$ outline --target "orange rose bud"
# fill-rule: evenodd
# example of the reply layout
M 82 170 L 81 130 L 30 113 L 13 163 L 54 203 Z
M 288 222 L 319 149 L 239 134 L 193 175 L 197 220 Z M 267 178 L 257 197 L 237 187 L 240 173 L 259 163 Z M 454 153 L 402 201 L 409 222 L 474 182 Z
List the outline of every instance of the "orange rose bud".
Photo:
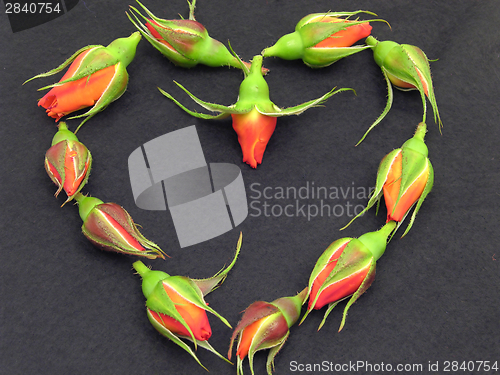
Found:
M 438 125 L 440 131 L 442 127 L 442 122 L 439 113 L 433 85 L 429 61 L 426 55 L 419 47 L 406 44 L 399 44 L 393 41 L 378 41 L 374 37 L 370 36 L 366 38 L 366 44 L 372 48 L 375 62 L 381 69 L 387 84 L 388 96 L 386 106 L 381 114 L 369 128 L 358 143 L 361 143 L 371 130 L 384 119 L 392 107 L 393 97 L 392 85 L 393 86 L 403 91 L 415 90 L 419 91 L 423 107 L 423 115 L 422 122 L 426 122 L 427 107 L 426 102 L 426 96 L 429 101 L 433 110 L 434 120 Z
M 190 68 L 200 64 L 212 67 L 230 66 L 237 68 L 241 68 L 240 64 L 237 58 L 219 41 L 210 37 L 206 28 L 194 18 L 194 11 L 197 0 L 188 1 L 190 11 L 189 15 L 189 19 L 178 19 L 168 20 L 157 17 L 138 1 L 137 2 L 146 13 L 147 17 L 134 7 L 130 5 L 131 15 L 127 14 L 128 18 L 151 45 L 177 66 L 186 68 Z M 267 73 L 268 69 L 262 68 L 263 75 Z M 244 63 L 248 68 L 250 63 Z
M 74 197 L 83 187 L 87 183 L 92 163 L 92 158 L 90 153 L 86 147 L 80 142 L 74 133 L 68 130 L 65 122 L 59 123 L 59 130 L 56 134 L 53 139 L 51 148 L 46 152 L 44 165 L 49 176 L 58 187 L 55 196 L 57 197 L 61 190 L 65 191 L 68 197 L 64 204 L 73 199 Z
M 99 248 L 103 250 L 145 257 L 150 259 L 165 258 L 164 252 L 153 242 L 145 238 L 139 231 L 136 225 L 126 210 L 116 203 L 105 203 L 99 199 L 91 197 L 84 196 L 80 193 L 76 193 L 75 198 L 78 203 L 80 216 L 83 220 L 82 231 L 89 241 Z
M 396 227 L 396 222 L 391 221 L 378 231 L 366 233 L 358 238 L 343 238 L 334 242 L 325 250 L 316 263 L 309 280 L 308 305 L 307 311 L 301 320 L 301 324 L 313 309 L 318 310 L 328 304 L 328 308 L 318 330 L 323 326 L 328 315 L 337 304 L 344 299 L 351 297 L 344 310 L 343 317 L 339 330 L 343 328 L 348 310 L 353 303 L 368 289 L 375 277 L 376 262 L 385 252 L 388 238 Z
M 296 26 L 294 32 L 283 36 L 274 45 L 263 50 L 262 55 L 267 58 L 273 56 L 288 60 L 302 59 L 305 64 L 313 68 L 320 68 L 328 66 L 343 58 L 371 47 L 364 45 L 352 46 L 358 41 L 370 35 L 372 27 L 368 22 L 384 20 L 351 20 L 347 18 L 360 13 L 375 14 L 370 12 L 356 11 L 358 12 L 335 12 L 311 14 L 301 19 Z
M 128 75 L 126 68 L 135 57 L 136 48 L 141 38 L 141 33 L 135 32 L 130 37 L 117 39 L 106 47 L 98 45 L 90 45 L 79 50 L 57 68 L 46 73 L 40 74 L 25 82 L 29 82 L 33 79 L 53 75 L 63 70 L 67 65 L 72 64 L 59 82 L 42 88 L 40 90 L 51 88 L 49 92 L 39 100 L 38 105 L 46 109 L 47 115 L 59 121 L 64 116 L 87 107 L 93 107 L 88 111 L 81 115 L 70 117 L 75 118 L 87 117 L 79 126 L 75 132 L 76 133 L 81 125 L 121 96 L 125 91 L 128 84 Z
M 182 276 L 172 276 L 162 271 L 154 271 L 150 269 L 140 261 L 133 263 L 134 268 L 142 278 L 142 290 L 146 300 L 146 308 L 149 321 L 157 331 L 185 350 L 204 368 L 193 350 L 184 340 L 193 341 L 195 349 L 199 346 L 211 352 L 227 362 L 231 363 L 211 346 L 208 341 L 212 334 L 211 328 L 207 315 L 207 311 L 216 316 L 231 329 L 229 322 L 205 303 L 204 296 L 211 292 L 223 282 L 234 265 L 240 250 L 242 241 L 241 234 L 238 242 L 235 256 L 229 265 L 211 278 L 203 279 L 193 279 Z
M 368 210 L 384 196 L 387 209 L 387 221 L 395 220 L 399 227 L 411 209 L 415 207 L 408 226 L 404 233 L 403 237 L 408 233 L 424 200 L 431 190 L 434 182 L 434 173 L 432 165 L 428 157 L 428 149 L 424 141 L 425 134 L 427 130 L 425 123 L 420 123 L 413 137 L 405 142 L 402 147 L 394 150 L 385 156 L 379 165 L 375 189 L 365 209 L 348 223 L 343 229 Z
M 238 140 L 242 149 L 243 160 L 253 168 L 262 163 L 263 155 L 270 138 L 276 128 L 277 117 L 292 115 L 298 115 L 310 108 L 318 106 L 336 93 L 352 89 L 343 88 L 337 90 L 333 89 L 321 97 L 290 108 L 280 108 L 270 100 L 269 87 L 262 73 L 262 66 L 263 58 L 260 54 L 253 58 L 250 70 L 241 62 L 245 77 L 240 86 L 238 100 L 234 105 L 226 106 L 205 102 L 196 97 L 176 82 L 178 86 L 182 89 L 198 104 L 211 111 L 220 113 L 216 115 L 210 115 L 196 112 L 188 109 L 169 94 L 159 88 L 161 93 L 173 101 L 186 112 L 196 117 L 206 119 L 221 119 L 232 116 L 234 129 L 238 135 Z
M 251 111 L 245 114 L 232 114 L 233 124 L 233 129 L 236 131 L 243 155 L 243 161 L 250 165 L 252 168 L 256 168 L 258 164 L 261 164 L 266 147 L 276 127 L 277 117 L 266 116 L 255 109 L 252 109 Z
M 233 333 L 227 358 L 231 359 L 234 340 L 239 336 L 236 353 L 237 357 L 237 375 L 243 374 L 242 364 L 245 357 L 248 356 L 252 374 L 254 373 L 253 366 L 253 358 L 255 353 L 260 350 L 271 349 L 267 361 L 267 372 L 270 375 L 274 366 L 274 358 L 284 344 L 290 333 L 289 328 L 296 323 L 300 315 L 301 307 L 307 295 L 307 288 L 296 296 L 279 298 L 270 303 L 263 301 L 258 301 L 251 304 L 245 311 L 241 320 L 238 324 Z
M 165 280 L 162 285 L 168 296 L 174 304 L 177 311 L 182 317 L 193 334 L 193 335 L 196 340 L 205 341 L 211 337 L 212 333 L 208 318 L 205 310 L 192 303 L 181 295 Z M 190 333 L 187 328 L 180 322 L 165 314 L 148 309 L 148 313 L 156 322 L 176 335 L 189 337 Z

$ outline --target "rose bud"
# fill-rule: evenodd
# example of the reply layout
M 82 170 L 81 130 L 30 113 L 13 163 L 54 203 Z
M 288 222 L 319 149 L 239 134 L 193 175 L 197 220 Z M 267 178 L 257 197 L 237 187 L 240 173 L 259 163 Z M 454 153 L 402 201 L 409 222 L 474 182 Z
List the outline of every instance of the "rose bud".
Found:
M 81 193 L 76 193 L 75 198 L 78 203 L 80 216 L 83 221 L 82 230 L 83 234 L 97 247 L 103 250 L 145 257 L 151 259 L 161 258 L 165 260 L 165 253 L 154 243 L 145 238 L 139 231 L 136 225 L 126 210 L 116 203 L 105 203 L 99 199 L 82 195 Z
M 239 336 L 237 347 L 237 374 L 243 374 L 242 364 L 245 357 L 248 356 L 251 372 L 254 375 L 253 364 L 254 355 L 258 350 L 270 349 L 267 361 L 267 373 L 270 375 L 274 369 L 274 358 L 283 346 L 290 333 L 289 328 L 296 323 L 300 315 L 301 307 L 307 295 L 307 288 L 296 296 L 279 298 L 270 303 L 263 301 L 257 301 L 253 303 L 245 310 L 241 320 L 235 329 L 231 338 L 230 347 L 228 353 L 228 358 L 231 359 L 234 340 Z
M 422 122 L 426 122 L 426 110 L 427 112 L 426 97 L 427 97 L 432 107 L 435 121 L 441 131 L 442 123 L 440 117 L 434 92 L 430 68 L 428 59 L 424 52 L 418 47 L 406 44 L 401 44 L 391 41 L 386 41 L 380 42 L 370 35 L 365 41 L 373 50 L 375 62 L 380 66 L 387 84 L 388 92 L 388 100 L 385 108 L 383 112 L 371 126 L 358 143 L 359 144 L 376 125 L 382 121 L 389 111 L 392 105 L 393 99 L 392 85 L 403 91 L 419 90 L 424 110 Z
M 87 117 L 79 126 L 75 132 L 87 121 L 99 112 L 105 109 L 109 104 L 117 99 L 125 92 L 128 82 L 128 75 L 126 68 L 134 58 L 136 51 L 136 47 L 142 37 L 137 31 L 129 37 L 117 39 L 106 47 L 99 45 L 89 45 L 79 50 L 58 67 L 46 73 L 40 74 L 30 79 L 25 83 L 37 78 L 53 75 L 61 71 L 71 63 L 70 67 L 59 82 L 39 89 L 40 90 L 52 88 L 43 98 L 39 100 L 38 105 L 44 107 L 48 115 L 57 120 L 71 113 L 87 107 L 92 107 L 89 111 L 80 115 L 71 117 L 69 119 Z
M 157 17 L 138 1 L 137 2 L 144 10 L 150 18 L 145 17 L 135 8 L 131 6 L 130 7 L 133 18 L 127 13 L 128 18 L 147 40 L 159 51 L 172 62 L 176 65 L 185 68 L 190 68 L 200 64 L 206 65 L 212 67 L 230 66 L 232 67 L 241 68 L 240 63 L 238 61 L 221 42 L 210 37 L 207 30 L 202 24 L 195 20 L 194 13 L 196 0 L 188 2 L 190 11 L 188 19 L 165 20 Z M 142 17 L 146 22 L 144 25 L 137 16 Z M 264 68 L 262 73 L 266 74 L 268 70 Z M 249 66 L 249 63 L 243 63 Z
M 351 306 L 371 285 L 375 277 L 376 261 L 382 256 L 385 251 L 388 238 L 396 227 L 396 222 L 391 221 L 377 231 L 366 233 L 358 238 L 343 238 L 334 242 L 325 250 L 316 263 L 309 280 L 309 295 L 308 308 L 300 323 L 301 324 L 313 309 L 320 309 L 328 304 L 328 308 L 317 330 L 322 327 L 333 308 L 341 301 L 351 296 L 344 310 L 339 332 L 343 328 L 348 310 Z
M 275 130 L 277 117 L 291 115 L 298 115 L 312 107 L 318 106 L 334 94 L 351 89 L 345 88 L 331 91 L 321 97 L 296 106 L 284 109 L 277 107 L 270 99 L 268 85 L 261 72 L 263 56 L 258 55 L 253 58 L 250 70 L 242 65 L 245 77 L 240 86 L 238 100 L 234 105 L 226 106 L 204 102 L 196 97 L 179 84 L 174 82 L 183 90 L 198 104 L 211 111 L 221 113 L 217 115 L 202 114 L 188 109 L 170 95 L 161 89 L 159 89 L 161 93 L 172 100 L 185 111 L 193 116 L 204 119 L 220 119 L 232 116 L 233 129 L 237 132 L 239 141 L 243 154 L 243 162 L 248 163 L 253 169 L 262 162 L 264 152 L 271 136 Z
M 44 165 L 47 172 L 52 181 L 59 187 L 55 194 L 56 198 L 63 188 L 68 197 L 64 204 L 73 199 L 76 194 L 80 191 L 87 182 L 89 177 L 92 161 L 91 154 L 84 144 L 79 142 L 77 137 L 73 132 L 69 131 L 65 123 L 61 121 L 58 131 L 53 138 L 51 148 L 46 152 Z
M 431 190 L 434 182 L 434 173 L 432 165 L 428 157 L 428 149 L 424 141 L 426 130 L 426 123 L 420 123 L 413 137 L 405 142 L 401 148 L 393 150 L 382 159 L 378 169 L 375 189 L 365 209 L 352 219 L 343 229 L 368 210 L 384 196 L 387 209 L 387 221 L 398 221 L 398 228 L 414 205 L 416 205 L 407 228 L 402 237 L 406 235 L 411 228 L 418 212 L 424 200 Z
M 155 329 L 186 351 L 204 368 L 193 350 L 183 340 L 193 341 L 195 349 L 199 346 L 210 351 L 222 359 L 228 361 L 207 342 L 212 333 L 207 315 L 207 311 L 218 317 L 226 325 L 231 328 L 228 322 L 205 302 L 204 297 L 222 283 L 235 263 L 241 247 L 242 237 L 240 233 L 235 256 L 230 265 L 209 279 L 193 279 L 181 276 L 173 276 L 161 271 L 152 271 L 139 260 L 132 265 L 142 278 L 142 291 L 147 300 L 146 305 L 148 318 Z
M 335 12 L 311 14 L 301 19 L 296 26 L 294 32 L 283 36 L 274 45 L 263 50 L 261 54 L 265 57 L 275 56 L 287 60 L 302 59 L 305 64 L 313 68 L 320 68 L 328 66 L 343 58 L 369 48 L 371 46 L 352 46 L 358 41 L 370 35 L 372 27 L 368 23 L 374 21 L 387 21 L 379 20 L 369 20 L 363 21 L 351 20 L 347 18 L 360 13 L 375 14 L 370 12 L 358 11 L 354 12 Z

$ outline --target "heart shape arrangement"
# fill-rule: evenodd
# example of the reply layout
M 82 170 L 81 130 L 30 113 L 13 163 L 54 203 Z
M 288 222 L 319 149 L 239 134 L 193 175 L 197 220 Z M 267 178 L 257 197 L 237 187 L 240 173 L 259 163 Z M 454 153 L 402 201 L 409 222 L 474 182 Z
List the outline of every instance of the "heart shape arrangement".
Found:
M 333 242 L 318 258 L 305 288 L 295 296 L 279 298 L 271 302 L 257 301 L 250 304 L 234 330 L 226 359 L 207 342 L 212 333 L 206 312 L 213 314 L 229 327 L 230 323 L 205 302 L 204 297 L 224 281 L 235 264 L 242 245 L 242 234 L 238 239 L 235 256 L 228 266 L 212 277 L 205 279 L 193 279 L 152 270 L 141 261 L 135 261 L 132 266 L 142 278 L 142 290 L 146 299 L 146 314 L 152 325 L 162 334 L 184 349 L 203 367 L 195 352 L 199 346 L 230 363 L 233 346 L 236 341 L 237 374 L 243 374 L 243 360 L 248 357 L 252 375 L 254 353 L 268 348 L 267 374 L 273 373 L 275 356 L 284 344 L 294 323 L 303 322 L 309 314 L 328 305 L 319 329 L 324 325 L 328 315 L 339 302 L 347 299 L 339 331 L 344 327 L 348 309 L 371 285 L 375 277 L 376 263 L 383 254 L 391 238 L 413 208 L 410 220 L 403 236 L 408 233 L 423 202 L 433 186 L 434 174 L 425 143 L 427 100 L 431 103 L 435 121 L 441 130 L 442 124 L 435 98 L 428 59 L 420 48 L 391 41 L 378 41 L 372 36 L 370 22 L 387 22 L 381 19 L 361 20 L 354 16 L 375 14 L 367 11 L 318 13 L 307 15 L 297 23 L 295 31 L 280 38 L 273 46 L 266 48 L 249 63 L 243 62 L 235 52 L 209 36 L 206 28 L 194 18 L 195 0 L 189 5 L 189 18 L 168 20 L 157 17 L 138 1 L 139 9 L 131 6 L 127 17 L 138 30 L 128 37 L 117 39 L 107 46 L 91 45 L 81 48 L 55 69 L 28 79 L 44 78 L 68 69 L 59 82 L 44 87 L 39 90 L 50 89 L 38 102 L 56 122 L 70 114 L 89 107 L 88 112 L 68 118 L 85 118 L 73 132 L 69 130 L 66 122 L 60 122 L 45 157 L 45 169 L 57 187 L 56 196 L 64 190 L 68 201 L 75 200 L 78 204 L 83 234 L 99 249 L 150 259 L 165 259 L 166 254 L 157 245 L 142 234 L 126 210 L 116 203 L 105 203 L 100 199 L 82 194 L 92 166 L 92 154 L 76 135 L 81 126 L 121 96 L 126 89 L 129 78 L 126 68 L 134 59 L 137 46 L 142 37 L 177 66 L 189 68 L 202 64 L 214 67 L 230 66 L 240 68 L 244 75 L 235 104 L 227 106 L 205 102 L 176 82 L 196 103 L 214 114 L 205 114 L 188 109 L 170 94 L 159 88 L 160 92 L 192 116 L 204 119 L 223 119 L 230 116 L 242 150 L 243 161 L 255 169 L 263 160 L 264 152 L 275 129 L 278 117 L 300 114 L 325 102 L 335 94 L 353 90 L 349 88 L 333 89 L 320 97 L 290 108 L 281 108 L 271 101 L 265 76 L 269 71 L 262 65 L 265 58 L 276 57 L 288 60 L 302 60 L 306 66 L 317 69 L 329 66 L 340 59 L 370 49 L 387 83 L 388 100 L 384 111 L 370 126 L 359 142 L 387 115 L 393 102 L 392 86 L 404 90 L 419 90 L 423 105 L 423 117 L 413 136 L 400 147 L 388 153 L 380 162 L 374 191 L 365 208 L 354 220 L 384 199 L 387 209 L 387 222 L 381 229 L 366 233 L 357 238 L 341 238 Z M 365 37 L 366 45 L 354 45 Z M 308 307 L 300 320 L 303 304 Z

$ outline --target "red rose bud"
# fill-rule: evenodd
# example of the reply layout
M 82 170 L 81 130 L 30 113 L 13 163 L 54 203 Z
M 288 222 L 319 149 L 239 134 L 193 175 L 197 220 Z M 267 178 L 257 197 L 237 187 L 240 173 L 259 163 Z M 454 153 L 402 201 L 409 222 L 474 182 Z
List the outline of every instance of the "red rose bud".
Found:
M 434 182 L 434 173 L 432 165 L 428 157 L 428 149 L 424 141 L 426 130 L 426 123 L 420 123 L 413 137 L 405 142 L 401 148 L 393 150 L 382 159 L 378 169 L 375 189 L 365 209 L 352 220 L 346 227 L 358 217 L 362 215 L 384 196 L 387 209 L 387 221 L 393 220 L 398 222 L 398 228 L 414 205 L 415 207 L 410 222 L 402 237 L 406 235 L 411 228 L 418 212 L 424 200 L 431 190 Z
M 204 297 L 222 283 L 235 263 L 241 247 L 242 238 L 240 234 L 237 246 L 236 253 L 230 265 L 209 279 L 193 279 L 181 276 L 173 276 L 161 271 L 152 271 L 139 260 L 132 265 L 142 278 L 142 291 L 147 300 L 146 305 L 148 318 L 155 329 L 185 350 L 204 368 L 193 350 L 183 340 L 194 342 L 195 349 L 199 346 L 210 351 L 222 359 L 227 360 L 212 347 L 207 341 L 211 336 L 212 332 L 207 315 L 207 311 L 218 317 L 226 325 L 231 328 L 228 322 L 205 302 Z
M 369 48 L 371 46 L 352 46 L 358 41 L 370 35 L 372 27 L 368 23 L 374 21 L 387 21 L 379 20 L 369 20 L 363 21 L 351 20 L 347 18 L 360 13 L 375 14 L 370 12 L 358 11 L 356 12 L 335 12 L 311 14 L 301 19 L 296 26 L 295 31 L 280 38 L 276 44 L 261 51 L 264 57 L 273 56 L 288 60 L 302 59 L 305 64 L 313 68 L 320 68 L 328 66 L 343 58 Z
M 65 123 L 62 121 L 59 125 L 59 129 L 53 139 L 51 148 L 46 152 L 44 165 L 47 172 L 52 181 L 59 187 L 55 194 L 56 198 L 63 188 L 68 198 L 63 205 L 74 198 L 74 197 L 83 187 L 87 183 L 92 163 L 92 158 L 90 153 L 86 147 L 81 143 L 73 132 L 69 131 Z
M 388 93 L 388 100 L 385 108 L 383 112 L 371 126 L 358 143 L 359 144 L 376 125 L 382 121 L 389 111 L 392 105 L 393 98 L 392 85 L 403 91 L 419 90 L 424 110 L 422 122 L 426 122 L 426 110 L 427 112 L 426 96 L 433 107 L 434 121 L 439 124 L 439 130 L 442 126 L 434 91 L 428 57 L 424 53 L 419 47 L 406 44 L 401 44 L 391 41 L 386 41 L 380 42 L 371 36 L 366 39 L 366 42 L 373 50 L 375 62 L 381 67 L 384 76 L 387 83 Z
M 242 364 L 245 357 L 248 355 L 251 372 L 254 375 L 253 364 L 254 355 L 258 350 L 270 349 L 267 361 L 267 373 L 271 375 L 274 368 L 274 358 L 283 346 L 290 333 L 289 328 L 296 323 L 300 315 L 301 307 L 307 296 L 307 288 L 296 296 L 279 298 L 270 303 L 262 301 L 258 301 L 253 303 L 245 310 L 241 320 L 235 329 L 231 338 L 230 347 L 228 353 L 228 358 L 231 359 L 234 340 L 239 337 L 236 354 L 237 356 L 237 375 L 243 374 Z
M 320 309 L 328 304 L 328 308 L 318 329 L 322 327 L 333 308 L 341 301 L 351 296 L 344 310 L 339 332 L 343 328 L 348 310 L 351 306 L 371 285 L 375 277 L 376 261 L 382 256 L 385 251 L 388 238 L 396 227 L 395 221 L 390 221 L 378 231 L 367 233 L 358 238 L 342 238 L 332 243 L 319 258 L 313 270 L 309 280 L 309 296 L 308 308 L 300 323 L 301 324 L 313 309 Z
M 147 17 L 143 15 L 135 8 L 131 6 L 130 7 L 133 18 L 127 13 L 128 18 L 147 40 L 159 51 L 172 62 L 176 65 L 181 67 L 188 68 L 201 64 L 213 67 L 229 66 L 239 68 L 241 67 L 238 61 L 221 42 L 210 37 L 205 27 L 200 23 L 195 20 L 194 13 L 196 0 L 191 1 L 193 2 L 188 2 L 190 8 L 189 19 L 184 19 L 166 20 L 157 17 L 138 1 L 137 2 L 143 9 L 147 13 Z M 144 18 L 145 24 L 143 24 L 137 16 Z M 267 73 L 267 69 L 263 68 L 263 74 Z M 249 67 L 250 63 L 244 63 Z
M 84 196 L 80 193 L 76 193 L 75 198 L 78 203 L 80 216 L 83 221 L 82 230 L 84 235 L 97 247 L 103 250 L 133 255 L 142 256 L 150 259 L 165 258 L 164 252 L 154 243 L 145 238 L 139 231 L 136 225 L 126 210 L 116 203 L 104 203 L 100 199 Z
M 312 100 L 294 107 L 283 109 L 275 105 L 270 99 L 268 85 L 263 76 L 261 70 L 263 57 L 259 54 L 253 58 L 251 68 L 247 69 L 242 63 L 242 68 L 246 76 L 240 86 L 238 102 L 230 106 L 225 106 L 202 101 L 189 92 L 181 84 L 175 83 L 183 90 L 197 103 L 208 110 L 221 113 L 217 115 L 208 115 L 189 110 L 169 94 L 159 88 L 161 93 L 172 100 L 189 114 L 196 117 L 206 119 L 220 119 L 232 116 L 234 130 L 238 133 L 238 138 L 243 154 L 243 162 L 248 163 L 253 169 L 262 162 L 263 155 L 269 140 L 275 129 L 277 117 L 291 115 L 298 115 L 310 108 L 321 104 L 330 97 L 337 93 L 351 89 L 344 88 L 336 90 L 334 89 L 317 99 Z
M 40 90 L 52 88 L 43 98 L 39 100 L 38 105 L 44 107 L 48 115 L 57 120 L 71 113 L 87 107 L 93 107 L 88 111 L 81 115 L 70 117 L 75 118 L 87 117 L 80 125 L 77 130 L 88 120 L 96 114 L 106 108 L 109 104 L 117 99 L 125 92 L 128 82 L 128 75 L 126 68 L 135 57 L 136 47 L 142 37 L 137 31 L 129 37 L 117 39 L 106 47 L 99 45 L 90 45 L 79 50 L 57 68 L 45 73 L 37 75 L 26 82 L 36 78 L 45 77 L 58 73 L 71 63 L 70 67 L 59 82 L 42 88 Z

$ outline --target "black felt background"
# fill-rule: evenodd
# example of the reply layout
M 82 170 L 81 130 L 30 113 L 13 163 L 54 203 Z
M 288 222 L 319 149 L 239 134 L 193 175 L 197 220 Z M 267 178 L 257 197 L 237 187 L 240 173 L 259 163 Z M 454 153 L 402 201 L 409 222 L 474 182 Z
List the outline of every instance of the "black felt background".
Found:
M 259 0 L 240 2 L 199 0 L 196 15 L 213 37 L 231 45 L 247 61 L 292 29 L 307 13 L 361 9 L 373 11 L 392 25 L 374 22 L 372 36 L 420 46 L 433 61 L 431 65 L 437 99 L 444 126 L 442 136 L 430 116 L 426 140 L 435 172 L 435 184 L 411 231 L 403 240 L 396 236 L 378 263 L 376 281 L 351 309 L 344 330 L 337 334 L 344 304 L 333 311 L 321 331 L 315 332 L 325 310 L 313 312 L 300 327 L 293 326 L 289 340 L 276 358 L 276 374 L 321 372 L 293 371 L 293 364 L 347 364 L 358 361 L 379 364 L 423 364 L 423 373 L 429 373 L 428 364 L 438 362 L 441 374 L 446 361 L 499 361 L 499 201 L 499 105 L 500 11 L 496 1 L 299 1 Z M 321 96 L 335 86 L 355 88 L 357 95 L 347 92 L 332 97 L 322 108 L 314 108 L 301 115 L 279 119 L 261 165 L 255 171 L 241 161 L 241 151 L 229 120 L 213 121 L 193 119 L 157 91 L 158 85 L 190 108 L 202 111 L 172 81 L 178 81 L 203 100 L 229 105 L 235 102 L 243 74 L 235 69 L 199 67 L 188 70 L 175 67 L 143 39 L 128 70 L 131 79 L 125 95 L 83 126 L 78 135 L 95 156 L 91 177 L 84 192 L 125 206 L 146 236 L 159 244 L 172 259 L 144 262 L 169 273 L 201 278 L 212 276 L 231 259 L 239 232 L 243 231 L 243 247 L 238 262 L 223 285 L 205 299 L 234 326 L 250 302 L 292 295 L 306 286 L 313 264 L 329 243 L 343 236 L 355 237 L 384 225 L 385 211 L 369 213 L 342 232 L 338 231 L 350 219 L 347 215 L 315 217 L 257 216 L 256 210 L 235 230 L 204 243 L 181 250 L 168 212 L 145 211 L 135 207 L 126 166 L 129 154 L 143 143 L 174 130 L 195 124 L 208 162 L 229 162 L 241 167 L 250 203 L 257 201 L 255 190 L 308 186 L 348 188 L 373 186 L 380 158 L 410 137 L 422 115 L 422 105 L 417 92 L 395 92 L 392 111 L 358 148 L 353 146 L 385 106 L 386 85 L 370 51 L 365 51 L 320 70 L 311 70 L 300 62 L 265 58 L 272 101 L 283 108 Z M 43 156 L 57 127 L 36 104 L 41 95 L 36 89 L 60 79 L 60 75 L 22 85 L 26 79 L 57 66 L 79 48 L 91 44 L 107 44 L 136 30 L 124 14 L 131 2 L 85 0 L 61 18 L 31 29 L 12 34 L 6 14 L 0 14 L 1 176 L 1 295 L 0 374 L 206 374 L 187 353 L 158 334 L 147 320 L 139 278 L 130 267 L 135 258 L 98 251 L 82 236 L 77 208 L 53 197 L 55 188 L 43 169 Z M 162 19 L 188 15 L 186 1 L 148 1 L 144 4 Z M 209 342 L 224 355 L 228 349 L 231 330 L 210 315 L 213 335 Z M 237 369 L 200 348 L 197 355 L 212 374 L 235 374 Z M 255 360 L 256 374 L 264 374 L 267 352 L 258 353 Z M 333 205 L 365 204 L 367 199 L 342 198 L 328 202 Z M 296 201 L 261 197 L 259 201 L 282 206 Z M 298 204 L 318 205 L 320 201 L 311 198 Z M 69 120 L 73 130 L 80 121 Z M 367 373 L 362 368 L 348 373 Z

